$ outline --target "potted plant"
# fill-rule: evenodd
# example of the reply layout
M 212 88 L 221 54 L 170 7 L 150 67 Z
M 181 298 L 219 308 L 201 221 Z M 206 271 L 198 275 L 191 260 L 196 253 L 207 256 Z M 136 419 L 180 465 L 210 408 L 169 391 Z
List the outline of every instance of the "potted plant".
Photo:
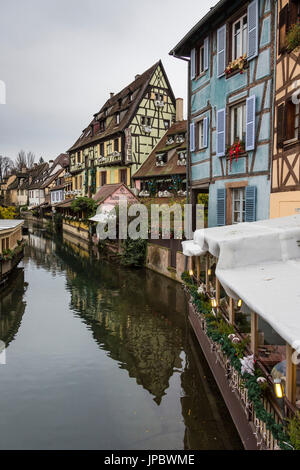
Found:
M 243 54 L 245 55 L 241 56 L 238 58 L 229 63 L 225 70 L 225 74 L 226 78 L 230 77 L 232 73 L 238 70 L 239 70 L 242 75 L 243 73 L 243 71 L 246 67 L 248 62 L 247 61 L 247 54 Z

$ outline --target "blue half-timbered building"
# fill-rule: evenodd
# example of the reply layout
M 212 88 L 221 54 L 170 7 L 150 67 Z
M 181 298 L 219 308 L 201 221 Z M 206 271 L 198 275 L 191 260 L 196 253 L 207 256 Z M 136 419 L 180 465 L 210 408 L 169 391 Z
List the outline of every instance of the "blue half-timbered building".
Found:
M 191 200 L 196 204 L 199 193 L 209 192 L 209 216 L 208 225 L 213 226 L 265 219 L 269 217 L 270 179 L 272 144 L 274 75 L 275 27 L 276 4 L 275 0 L 257 0 L 251 1 L 221 0 L 192 29 L 169 54 L 189 61 L 189 108 L 188 113 L 190 146 L 188 176 Z

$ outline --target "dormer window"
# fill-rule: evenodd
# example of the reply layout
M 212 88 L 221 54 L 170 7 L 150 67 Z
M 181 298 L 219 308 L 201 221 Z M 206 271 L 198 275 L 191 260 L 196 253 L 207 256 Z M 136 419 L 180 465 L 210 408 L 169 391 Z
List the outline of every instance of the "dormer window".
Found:
M 117 113 L 116 116 L 116 124 L 119 125 L 120 123 L 120 113 Z
M 156 157 L 156 166 L 164 166 L 167 162 L 167 153 L 162 153 L 164 154 L 158 154 Z
M 100 130 L 101 132 L 105 131 L 105 120 L 101 120 L 100 123 Z
M 122 99 L 120 99 L 122 98 L 118 99 L 118 105 L 120 109 L 122 105 Z
M 181 152 L 178 154 L 178 158 L 177 165 L 180 166 L 185 166 L 186 164 L 186 154 L 185 152 Z
M 173 136 L 171 136 L 167 139 L 166 144 L 166 145 L 170 145 L 174 144 L 175 141 L 174 140 Z
M 184 142 L 185 140 L 185 136 L 181 134 L 182 135 L 177 135 L 176 138 L 176 143 L 180 144 Z
M 129 102 L 132 102 L 133 98 L 132 92 L 130 92 L 128 96 L 129 96 Z

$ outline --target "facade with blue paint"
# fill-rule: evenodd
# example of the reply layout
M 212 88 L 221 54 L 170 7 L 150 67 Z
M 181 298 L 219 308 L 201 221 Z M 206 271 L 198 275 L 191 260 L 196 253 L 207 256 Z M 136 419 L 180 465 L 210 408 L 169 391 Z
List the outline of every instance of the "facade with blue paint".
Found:
M 275 0 L 234 1 L 221 0 L 180 42 L 169 54 L 189 61 L 189 140 L 190 144 L 188 180 L 192 202 L 197 203 L 198 193 L 209 192 L 209 207 L 208 226 L 215 226 L 269 218 L 270 190 L 270 177 L 272 154 L 273 104 L 274 96 L 274 69 L 276 4 Z

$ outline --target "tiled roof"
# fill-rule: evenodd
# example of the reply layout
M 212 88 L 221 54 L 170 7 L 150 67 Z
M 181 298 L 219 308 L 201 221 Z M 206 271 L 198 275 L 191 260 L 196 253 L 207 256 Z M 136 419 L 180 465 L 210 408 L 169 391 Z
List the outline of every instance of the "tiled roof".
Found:
M 135 179 L 150 177 L 173 175 L 186 174 L 186 166 L 181 166 L 177 164 L 178 160 L 178 152 L 186 150 L 186 139 L 184 143 L 173 144 L 167 147 L 166 143 L 169 137 L 175 135 L 182 134 L 187 132 L 187 121 L 178 121 L 172 125 L 150 154 L 146 160 L 136 173 L 132 176 Z M 163 153 L 168 151 L 168 162 L 163 166 L 156 166 L 156 160 L 157 154 Z
M 98 202 L 101 202 L 105 200 L 109 197 L 117 190 L 123 186 L 125 189 L 127 193 L 131 193 L 134 197 L 136 197 L 128 187 L 123 183 L 116 183 L 114 184 L 107 184 L 101 187 L 97 193 L 93 196 L 93 199 Z
M 69 166 L 69 155 L 64 153 L 62 153 L 53 161 L 52 165 L 49 170 L 50 171 L 56 167 L 54 166 L 61 165 L 62 168 L 67 168 L 65 167 Z
M 113 135 L 125 129 L 133 117 L 146 90 L 155 70 L 159 65 L 164 70 L 160 60 L 138 77 L 120 92 L 109 99 L 106 102 L 99 112 L 94 115 L 94 119 L 90 122 L 89 126 L 85 129 L 80 137 L 69 150 L 69 152 L 80 148 L 85 145 L 90 144 L 108 136 Z M 92 127 L 101 120 L 105 120 L 107 126 L 105 131 L 100 132 L 100 129 L 96 130 L 96 134 L 89 133 Z M 115 115 L 119 112 L 120 114 L 120 122 L 118 126 L 116 123 Z M 132 98 L 130 102 L 130 94 Z M 172 94 L 171 87 L 170 90 Z
M 65 169 L 59 169 L 58 171 L 49 177 L 47 177 L 45 181 L 41 184 L 40 188 L 43 189 L 45 188 L 53 182 L 64 170 Z

